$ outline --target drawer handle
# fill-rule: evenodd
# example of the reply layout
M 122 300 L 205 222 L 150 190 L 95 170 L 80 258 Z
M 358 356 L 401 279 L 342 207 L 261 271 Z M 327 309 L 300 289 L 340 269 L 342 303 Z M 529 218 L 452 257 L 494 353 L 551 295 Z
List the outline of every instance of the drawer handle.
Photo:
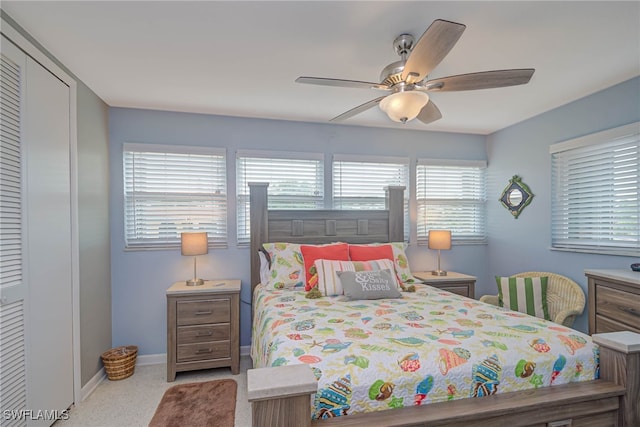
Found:
M 198 332 L 196 335 L 197 337 L 210 336 L 214 333 L 211 331 L 207 331 L 209 332 Z
M 208 315 L 212 314 L 212 311 L 210 310 L 208 311 L 199 311 L 195 312 L 195 315 Z
M 198 349 L 196 352 L 196 354 L 201 354 L 212 353 L 212 349 L 210 348 L 206 349 Z

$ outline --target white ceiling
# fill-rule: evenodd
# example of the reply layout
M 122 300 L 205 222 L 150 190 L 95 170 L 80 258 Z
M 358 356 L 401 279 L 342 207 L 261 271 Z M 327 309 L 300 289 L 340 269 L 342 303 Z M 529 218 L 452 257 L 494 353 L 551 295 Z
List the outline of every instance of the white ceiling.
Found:
M 293 81 L 302 75 L 378 82 L 382 68 L 399 59 L 391 44 L 397 35 L 408 32 L 418 39 L 435 18 L 464 23 L 468 27 L 456 46 L 432 73 L 430 78 L 496 69 L 535 68 L 536 72 L 528 85 L 479 91 L 431 93 L 431 98 L 442 112 L 444 118 L 427 126 L 416 120 L 405 125 L 392 122 L 377 107 L 343 122 L 352 125 L 488 134 L 633 77 L 640 75 L 640 2 L 587 1 L 435 2 L 363 1 L 346 2 L 146 1 L 2 1 L 2 8 L 110 106 L 140 108 L 325 123 L 334 116 L 378 96 L 380 92 L 365 89 L 337 88 L 298 84 Z

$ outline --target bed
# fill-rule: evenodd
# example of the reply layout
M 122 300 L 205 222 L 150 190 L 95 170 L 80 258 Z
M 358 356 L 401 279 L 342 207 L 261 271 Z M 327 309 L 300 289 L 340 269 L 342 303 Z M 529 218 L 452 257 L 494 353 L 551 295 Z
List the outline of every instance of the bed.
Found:
M 312 422 L 319 425 L 465 425 L 635 425 L 639 413 L 628 401 L 638 397 L 638 355 L 632 351 L 619 353 L 619 347 L 593 346 L 591 337 L 553 323 L 497 308 L 424 285 L 416 285 L 416 293 L 403 293 L 402 298 L 390 300 L 347 301 L 342 296 L 308 300 L 304 291 L 270 289 L 260 286 L 258 249 L 268 242 L 328 243 L 338 241 L 361 244 L 380 242 L 403 241 L 403 187 L 389 187 L 385 211 L 267 210 L 267 184 L 252 184 L 251 189 L 251 217 L 252 289 L 254 297 L 252 355 L 255 369 L 248 372 L 249 397 L 252 401 L 254 425 L 308 425 Z M 268 381 L 268 391 L 255 391 L 251 381 L 261 375 Z M 302 375 L 306 375 L 308 391 L 301 391 Z M 296 369 L 296 376 L 288 379 L 287 370 Z M 276 386 L 281 379 L 287 384 Z

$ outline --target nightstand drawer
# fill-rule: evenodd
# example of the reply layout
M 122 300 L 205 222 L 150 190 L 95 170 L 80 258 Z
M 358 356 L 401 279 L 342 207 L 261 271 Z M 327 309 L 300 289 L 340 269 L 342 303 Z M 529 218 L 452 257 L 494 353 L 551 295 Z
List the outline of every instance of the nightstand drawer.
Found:
M 469 287 L 467 286 L 457 286 L 453 285 L 451 286 L 439 286 L 440 289 L 453 293 L 467 297 L 469 297 Z
M 226 341 L 210 342 L 179 345 L 177 347 L 177 362 L 183 362 L 203 360 L 226 358 L 230 358 L 230 341 Z
M 178 345 L 213 341 L 230 340 L 230 324 L 217 324 L 215 325 L 189 326 L 184 326 L 178 327 L 177 334 L 177 341 Z
M 212 299 L 208 300 L 184 301 L 177 301 L 177 326 L 190 325 L 208 324 L 217 323 L 228 323 L 230 320 L 230 299 Z
M 444 276 L 436 276 L 429 272 L 414 272 L 413 275 L 427 285 L 446 291 L 466 297 L 473 298 L 475 297 L 475 287 L 476 277 L 460 273 L 450 271 Z

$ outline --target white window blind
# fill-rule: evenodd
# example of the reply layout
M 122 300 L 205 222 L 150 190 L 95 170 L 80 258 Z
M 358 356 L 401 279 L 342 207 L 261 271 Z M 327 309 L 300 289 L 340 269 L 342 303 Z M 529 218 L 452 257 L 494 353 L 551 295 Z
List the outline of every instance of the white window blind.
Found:
M 640 255 L 640 122 L 564 142 L 551 146 L 552 184 L 552 247 L 557 249 L 636 256 Z
M 486 162 L 482 161 L 456 161 L 420 159 L 416 171 L 417 223 L 418 244 L 426 244 L 428 239 L 428 231 L 432 229 L 442 229 L 451 230 L 453 242 L 466 244 L 485 243 L 487 239 L 486 230 Z
M 125 241 L 126 248 L 155 248 L 178 247 L 180 243 L 180 233 L 191 231 L 207 231 L 210 246 L 225 247 L 227 242 L 226 162 L 224 149 L 144 144 L 124 144 L 124 187 Z
M 250 228 L 249 217 L 250 211 L 248 182 L 269 182 L 268 193 L 268 208 L 273 209 L 322 209 L 324 205 L 324 170 L 323 153 L 287 153 L 252 151 L 238 151 L 236 159 L 237 187 L 237 235 L 238 245 L 245 246 L 249 244 L 250 238 Z
M 410 223 L 409 218 L 409 159 L 393 157 L 366 157 L 335 154 L 333 160 L 333 209 L 385 209 L 385 187 L 392 186 L 405 186 L 404 199 L 404 235 L 405 241 L 409 240 Z

